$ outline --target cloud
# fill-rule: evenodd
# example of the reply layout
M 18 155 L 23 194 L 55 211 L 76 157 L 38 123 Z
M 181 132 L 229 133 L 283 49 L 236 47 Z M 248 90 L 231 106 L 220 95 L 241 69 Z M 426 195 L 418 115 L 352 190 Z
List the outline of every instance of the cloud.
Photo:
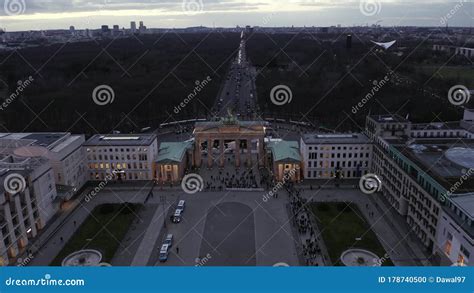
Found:
M 346 26 L 368 24 L 382 21 L 382 25 L 412 25 L 437 26 L 441 17 L 446 15 L 458 1 L 434 0 L 427 1 L 383 0 L 361 0 L 378 2 L 381 8 L 378 14 L 368 17 L 360 12 L 360 0 L 202 0 L 83 0 L 0 0 L 1 5 L 7 2 L 25 2 L 25 10 L 19 15 L 7 15 L 4 9 L 0 9 L 0 27 L 17 30 L 42 29 L 67 27 L 71 24 L 81 27 L 87 26 L 79 21 L 84 18 L 88 18 L 95 27 L 101 23 L 108 23 L 112 22 L 125 25 L 137 17 L 147 21 L 149 27 L 177 27 L 199 25 L 233 26 L 237 25 L 262 25 L 262 19 L 271 14 L 276 14 L 266 26 L 303 26 L 329 26 L 339 24 Z M 474 11 L 472 1 L 463 3 L 463 10 L 450 19 L 449 24 L 455 26 L 472 26 Z M 183 1 L 191 1 L 202 2 L 202 13 L 190 16 L 183 13 Z

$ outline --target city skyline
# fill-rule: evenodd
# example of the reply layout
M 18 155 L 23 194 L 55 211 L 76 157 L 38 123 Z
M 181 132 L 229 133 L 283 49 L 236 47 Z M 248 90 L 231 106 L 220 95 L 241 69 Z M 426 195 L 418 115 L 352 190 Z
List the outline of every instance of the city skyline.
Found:
M 85 1 L 37 1 L 5 0 L 1 2 L 4 9 L 0 9 L 0 26 L 8 31 L 64 29 L 72 25 L 78 29 L 97 28 L 104 24 L 117 24 L 121 27 L 129 27 L 131 21 L 137 19 L 143 20 L 151 28 L 179 28 L 196 26 L 219 27 L 231 27 L 248 25 L 273 27 L 290 26 L 363 26 L 377 24 L 384 26 L 455 26 L 471 27 L 473 22 L 473 3 L 461 1 L 437 1 L 426 3 L 417 3 L 413 1 L 342 1 L 338 3 L 323 1 L 232 1 L 199 0 L 195 1 L 119 1 L 94 1 L 101 3 L 92 4 Z

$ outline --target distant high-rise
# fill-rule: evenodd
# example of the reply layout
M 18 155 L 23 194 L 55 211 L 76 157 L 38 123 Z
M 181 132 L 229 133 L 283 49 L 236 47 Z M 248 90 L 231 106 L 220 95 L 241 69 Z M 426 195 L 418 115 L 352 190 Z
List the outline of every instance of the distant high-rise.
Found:
M 139 23 L 140 27 L 139 25 L 139 30 L 140 34 L 141 34 L 145 33 L 147 29 L 146 26 L 145 27 L 143 21 L 140 21 Z
M 101 28 L 102 33 L 108 33 L 109 31 L 109 26 L 107 25 L 102 25 Z
M 136 33 L 137 29 L 136 23 L 137 22 L 133 21 L 131 23 L 131 32 L 132 34 Z

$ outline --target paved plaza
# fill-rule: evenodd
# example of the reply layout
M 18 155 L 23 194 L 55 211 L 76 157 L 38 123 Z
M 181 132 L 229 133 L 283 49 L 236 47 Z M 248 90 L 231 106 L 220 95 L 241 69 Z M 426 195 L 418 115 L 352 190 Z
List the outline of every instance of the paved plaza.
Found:
M 150 196 L 150 185 L 136 186 L 110 185 L 88 202 L 78 199 L 42 233 L 33 246 L 33 257 L 29 265 L 49 265 L 86 218 L 95 207 L 105 203 L 117 203 L 130 202 L 144 205 L 134 214 L 135 218 L 111 262 L 114 266 L 192 266 L 197 265 L 220 266 L 271 266 L 277 263 L 285 263 L 291 266 L 306 265 L 300 254 L 304 237 L 299 237 L 288 209 L 289 200 L 286 190 L 280 190 L 277 198 L 269 196 L 265 191 L 203 191 L 196 194 L 187 194 L 178 187 L 163 189 L 155 186 Z M 364 219 L 376 234 L 391 260 L 397 265 L 423 265 L 424 254 L 418 243 L 411 236 L 404 222 L 393 217 L 391 209 L 378 200 L 376 195 L 366 195 L 355 189 L 347 188 L 314 189 L 304 188 L 301 192 L 302 197 L 314 202 L 352 202 L 357 205 L 364 215 Z M 159 250 L 165 236 L 170 233 L 174 235 L 174 243 L 167 262 L 162 263 L 158 261 Z M 174 211 L 177 202 L 182 199 L 186 201 L 186 206 L 181 223 L 175 224 L 171 222 L 169 217 Z M 322 254 L 317 264 L 326 265 Z M 324 242 L 320 236 L 322 251 L 324 255 Z

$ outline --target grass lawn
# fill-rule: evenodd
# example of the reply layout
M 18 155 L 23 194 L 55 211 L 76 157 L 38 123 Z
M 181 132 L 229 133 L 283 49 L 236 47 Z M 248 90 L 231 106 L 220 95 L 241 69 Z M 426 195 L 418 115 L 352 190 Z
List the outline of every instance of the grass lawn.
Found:
M 60 266 L 63 259 L 71 253 L 83 249 L 95 249 L 101 252 L 103 256 L 102 262 L 110 262 L 119 246 L 119 243 L 124 237 L 136 216 L 134 214 L 138 209 L 140 205 L 128 204 L 104 204 L 95 208 L 92 213 L 84 222 L 73 236 L 52 262 L 51 265 L 56 266 Z
M 329 255 L 333 264 L 337 266 L 342 265 L 340 259 L 341 253 L 350 248 L 360 248 L 368 250 L 376 254 L 381 258 L 386 254 L 385 250 L 372 230 L 367 231 L 370 227 L 356 205 L 344 203 L 316 203 L 311 206 L 312 213 L 316 215 L 319 227 L 322 232 L 322 236 L 328 250 Z M 386 260 L 382 265 L 387 266 L 392 266 L 393 264 L 390 260 Z M 362 240 L 356 241 L 355 239 L 362 236 Z

